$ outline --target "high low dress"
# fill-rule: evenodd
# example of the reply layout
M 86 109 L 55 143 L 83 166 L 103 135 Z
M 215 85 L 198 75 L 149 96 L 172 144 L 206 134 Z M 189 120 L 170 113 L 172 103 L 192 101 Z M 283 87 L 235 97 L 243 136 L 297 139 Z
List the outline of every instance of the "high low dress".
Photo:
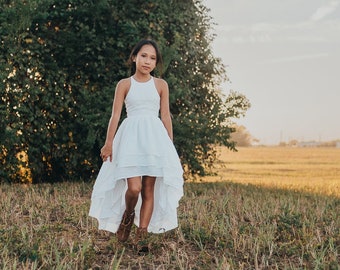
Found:
M 178 203 L 183 194 L 183 170 L 176 150 L 159 116 L 160 104 L 160 97 L 156 88 L 153 76 L 148 82 L 139 82 L 130 76 L 131 85 L 125 99 L 125 104 L 127 115 L 119 127 L 113 141 L 112 163 L 108 158 L 102 165 L 93 188 L 89 215 L 98 220 L 99 229 L 113 232 L 117 231 L 125 209 L 125 193 L 127 189 L 127 178 L 135 176 L 156 176 L 154 194 L 154 208 L 150 223 L 147 231 L 154 233 L 161 233 L 178 227 L 177 212 Z M 136 214 L 134 222 L 138 227 L 141 202 L 140 195 L 135 210 Z

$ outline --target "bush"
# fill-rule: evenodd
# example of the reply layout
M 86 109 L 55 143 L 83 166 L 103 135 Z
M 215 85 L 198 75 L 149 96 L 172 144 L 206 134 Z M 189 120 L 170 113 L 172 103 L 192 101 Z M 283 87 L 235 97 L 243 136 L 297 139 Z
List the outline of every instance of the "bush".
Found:
M 216 87 L 224 77 L 224 68 L 219 59 L 213 56 L 209 45 L 212 40 L 210 34 L 210 20 L 207 9 L 198 1 L 146 1 L 142 4 L 136 0 L 127 2 L 108 0 L 95 1 L 75 0 L 60 0 L 8 1 L 0 5 L 1 67 L 1 84 L 0 126 L 2 130 L 0 159 L 3 169 L 0 174 L 2 181 L 12 181 L 54 182 L 76 179 L 89 179 L 96 175 L 101 164 L 99 150 L 105 139 L 107 125 L 110 115 L 115 85 L 120 79 L 130 75 L 125 64 L 133 45 L 141 38 L 150 37 L 158 42 L 162 50 L 165 62 L 163 77 L 168 81 L 171 93 L 170 99 L 176 146 L 188 174 L 197 174 L 204 175 L 216 157 L 214 148 L 216 144 L 223 144 L 233 149 L 235 145 L 229 140 L 232 130 L 228 125 L 228 119 L 246 110 L 250 103 L 242 96 L 244 101 L 242 106 L 231 101 L 236 100 L 234 95 L 225 102 Z M 18 153 L 26 153 L 28 159 L 17 159 Z M 18 168 L 24 168 L 26 175 L 18 173 Z

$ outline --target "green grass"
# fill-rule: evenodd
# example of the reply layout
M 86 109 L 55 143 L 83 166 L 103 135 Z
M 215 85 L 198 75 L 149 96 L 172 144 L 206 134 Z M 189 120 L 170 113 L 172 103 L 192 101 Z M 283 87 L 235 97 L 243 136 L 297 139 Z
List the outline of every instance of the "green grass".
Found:
M 25 186 L 21 185 L 0 185 L 0 269 L 160 269 L 340 269 L 340 199 L 336 197 L 249 185 L 222 183 L 185 183 L 185 197 L 181 200 L 178 214 L 180 225 L 178 229 L 159 235 L 151 235 L 152 253 L 144 257 L 137 256 L 130 243 L 121 246 L 112 234 L 97 230 L 97 222 L 88 216 L 92 183 L 65 183 L 52 185 L 46 184 Z

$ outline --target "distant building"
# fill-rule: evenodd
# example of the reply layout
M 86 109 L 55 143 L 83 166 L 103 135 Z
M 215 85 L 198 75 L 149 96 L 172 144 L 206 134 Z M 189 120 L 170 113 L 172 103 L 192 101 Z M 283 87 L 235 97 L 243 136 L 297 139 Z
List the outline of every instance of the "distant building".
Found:
M 298 147 L 317 147 L 321 145 L 321 143 L 319 142 L 312 141 L 308 142 L 300 142 L 298 143 Z

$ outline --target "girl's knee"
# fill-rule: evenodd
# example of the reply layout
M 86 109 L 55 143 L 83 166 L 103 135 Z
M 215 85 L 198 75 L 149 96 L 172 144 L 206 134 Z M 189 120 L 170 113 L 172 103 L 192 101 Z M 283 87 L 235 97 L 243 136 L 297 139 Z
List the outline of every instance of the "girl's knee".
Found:
M 141 185 L 133 185 L 128 187 L 128 191 L 135 196 L 138 196 L 141 191 Z
M 136 178 L 132 178 L 128 180 L 128 192 L 133 195 L 136 196 L 138 196 L 142 189 L 142 185 L 140 179 Z
M 147 188 L 143 187 L 141 191 L 141 195 L 143 200 L 153 200 L 154 196 L 154 189 L 152 188 Z

